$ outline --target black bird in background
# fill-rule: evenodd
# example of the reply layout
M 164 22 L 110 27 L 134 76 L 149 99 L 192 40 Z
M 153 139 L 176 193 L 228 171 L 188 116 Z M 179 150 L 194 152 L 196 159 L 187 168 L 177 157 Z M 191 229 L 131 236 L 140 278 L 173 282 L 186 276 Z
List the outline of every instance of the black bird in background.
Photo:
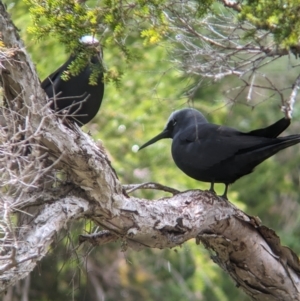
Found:
M 210 191 L 214 191 L 214 183 L 225 183 L 225 189 L 223 197 L 227 198 L 227 193 L 228 185 L 233 183 L 243 176 L 252 172 L 256 166 L 283 149 L 300 142 L 300 135 L 292 135 L 284 137 L 276 138 L 279 134 L 289 126 L 291 120 L 283 118 L 266 128 L 254 130 L 248 133 L 244 133 L 232 128 L 209 123 L 203 115 L 195 109 L 188 108 L 173 112 L 170 116 L 165 129 L 155 137 L 140 147 L 140 149 L 144 148 L 163 138 L 172 138 L 172 156 L 177 166 L 185 173 L 189 176 L 197 180 L 211 183 Z
M 43 81 L 41 85 L 50 99 L 54 99 L 51 105 L 52 110 L 59 112 L 66 110 L 66 115 L 80 126 L 84 125 L 94 118 L 100 107 L 103 97 L 104 91 L 103 74 L 102 70 L 98 76 L 96 85 L 90 85 L 89 80 L 94 68 L 102 69 L 102 52 L 96 48 L 99 44 L 98 40 L 91 36 L 85 36 L 80 39 L 80 42 L 86 47 L 92 47 L 97 50 L 95 54 L 80 73 L 76 76 L 72 76 L 67 80 L 63 80 L 61 77 L 64 72 L 68 70 L 69 65 L 75 60 L 78 53 L 70 56 L 66 63 L 65 63 Z M 58 95 L 55 98 L 54 95 Z

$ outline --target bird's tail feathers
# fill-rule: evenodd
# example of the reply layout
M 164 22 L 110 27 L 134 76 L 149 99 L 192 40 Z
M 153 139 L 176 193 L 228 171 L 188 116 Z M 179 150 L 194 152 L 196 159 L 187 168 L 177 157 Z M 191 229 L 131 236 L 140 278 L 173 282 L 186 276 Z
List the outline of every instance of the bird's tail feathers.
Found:
M 292 135 L 284 137 L 282 137 L 274 139 L 274 143 L 271 143 L 263 147 L 260 147 L 255 150 L 253 150 L 251 157 L 255 159 L 255 161 L 261 162 L 272 156 L 278 152 L 293 145 L 300 143 L 300 135 L 296 134 L 297 135 Z M 258 156 L 253 156 L 253 152 L 258 154 L 256 155 Z

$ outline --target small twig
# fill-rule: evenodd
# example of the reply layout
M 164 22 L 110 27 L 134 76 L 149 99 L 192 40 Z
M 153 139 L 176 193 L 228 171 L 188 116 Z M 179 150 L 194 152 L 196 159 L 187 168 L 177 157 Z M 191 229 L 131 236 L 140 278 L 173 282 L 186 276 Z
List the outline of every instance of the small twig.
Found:
M 251 82 L 248 93 L 246 100 L 247 98 L 247 102 L 251 101 L 253 93 L 253 89 L 255 78 L 255 72 L 252 77 Z
M 7 271 L 12 268 L 15 267 L 24 262 L 38 257 L 40 255 L 38 254 L 34 254 L 23 259 L 18 261 L 16 259 L 16 248 L 13 248 L 12 251 L 12 253 L 10 257 L 11 261 L 10 263 L 6 264 L 0 268 L 0 274 L 5 273 L 3 272 Z
M 127 191 L 125 192 L 130 193 L 138 189 L 149 189 L 160 190 L 172 193 L 174 195 L 175 195 L 181 192 L 180 191 L 173 188 L 162 185 L 157 183 L 151 182 L 146 182 L 148 183 L 123 185 L 123 188 Z
M 108 230 L 104 230 L 97 233 L 81 235 L 79 237 L 79 244 L 83 244 L 82 243 L 87 241 L 93 245 L 95 246 L 99 245 L 103 245 L 117 240 L 119 239 L 119 237 Z
M 292 115 L 295 101 L 298 93 L 298 89 L 300 88 L 300 74 L 299 74 L 294 83 L 292 89 L 292 91 L 288 100 L 287 100 L 283 103 L 282 110 L 285 114 L 286 118 L 291 119 L 292 119 Z

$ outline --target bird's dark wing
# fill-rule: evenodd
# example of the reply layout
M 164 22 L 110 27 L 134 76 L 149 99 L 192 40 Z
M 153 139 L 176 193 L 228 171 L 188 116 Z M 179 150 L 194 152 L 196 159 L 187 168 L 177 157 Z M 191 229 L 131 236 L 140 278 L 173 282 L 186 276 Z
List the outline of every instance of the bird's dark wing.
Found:
M 258 136 L 251 136 L 238 131 L 232 128 L 210 124 L 202 124 L 197 127 L 199 128 L 189 127 L 179 133 L 178 138 L 180 142 L 176 147 L 181 147 L 184 151 L 186 156 L 191 159 L 191 165 L 193 161 L 201 161 L 201 168 L 208 169 L 215 165 L 236 155 L 249 152 L 269 144 L 272 139 Z
M 282 118 L 273 124 L 265 128 L 254 130 L 244 134 L 247 134 L 245 135 L 262 137 L 271 138 L 275 138 L 279 135 L 290 125 L 291 121 L 290 119 Z
M 58 93 L 58 86 L 61 80 L 61 76 L 63 72 L 63 71 L 67 70 L 68 65 L 70 64 L 73 59 L 71 56 L 67 61 L 67 62 L 62 65 L 55 71 L 46 78 L 44 80 L 41 84 L 41 86 L 44 90 L 48 96 L 49 98 L 53 97 L 53 92 Z

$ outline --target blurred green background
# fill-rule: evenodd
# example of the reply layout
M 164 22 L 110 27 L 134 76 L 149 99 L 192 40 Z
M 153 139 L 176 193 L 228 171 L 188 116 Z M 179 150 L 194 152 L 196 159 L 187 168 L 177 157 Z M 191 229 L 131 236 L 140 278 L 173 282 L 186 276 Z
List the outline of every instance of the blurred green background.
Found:
M 127 46 L 140 56 L 126 64 L 115 47 L 104 49 L 105 65 L 109 68 L 122 68 L 124 75 L 118 88 L 110 83 L 106 85 L 102 106 L 96 118 L 82 129 L 90 132 L 93 138 L 102 141 L 122 184 L 128 184 L 154 181 L 183 191 L 190 189 L 209 189 L 209 183 L 201 183 L 187 177 L 174 165 L 170 151 L 171 140 L 163 140 L 138 153 L 137 148 L 162 130 L 171 112 L 187 106 L 192 106 L 202 111 L 211 122 L 232 126 L 243 131 L 266 126 L 282 117 L 279 100 L 274 98 L 263 102 L 252 100 L 247 102 L 244 93 L 232 103 L 227 95 L 228 90 L 239 85 L 237 78 L 226 78 L 216 83 L 205 83 L 197 92 L 193 102 L 188 102 L 184 92 L 199 79 L 186 77 L 169 59 L 169 46 L 166 40 L 151 46 L 145 46 L 134 34 L 128 41 Z M 146 250 L 139 252 L 128 250 L 122 253 L 120 243 L 114 243 L 95 248 L 84 246 L 77 247 L 79 233 L 95 231 L 95 226 L 88 221 L 81 221 L 70 225 L 67 231 L 59 233 L 46 258 L 41 261 L 28 280 L 23 281 L 7 294 L 5 301 L 21 300 L 22 288 L 26 281 L 30 286 L 29 301 L 62 300 L 99 300 L 103 301 L 124 300 L 133 301 L 176 300 L 243 301 L 250 300 L 219 267 L 211 261 L 209 252 L 202 246 L 197 246 L 194 240 L 172 250 Z M 285 150 L 262 164 L 255 172 L 241 179 L 230 187 L 228 198 L 248 214 L 258 216 L 265 225 L 274 229 L 281 238 L 283 244 L 300 253 L 299 232 L 299 159 L 299 145 Z M 35 64 L 41 81 L 64 62 L 68 56 L 63 47 L 52 37 L 46 37 L 38 42 L 28 33 L 27 28 L 30 23 L 28 8 L 22 1 L 4 1 Z M 298 71 L 290 66 L 295 63 L 293 58 L 284 57 L 265 68 L 279 87 L 290 86 Z M 300 133 L 300 106 L 296 104 L 293 122 L 285 134 Z M 152 200 L 169 195 L 166 193 L 146 190 L 134 192 L 134 195 Z M 223 193 L 224 186 L 220 184 L 215 186 L 219 194 Z

